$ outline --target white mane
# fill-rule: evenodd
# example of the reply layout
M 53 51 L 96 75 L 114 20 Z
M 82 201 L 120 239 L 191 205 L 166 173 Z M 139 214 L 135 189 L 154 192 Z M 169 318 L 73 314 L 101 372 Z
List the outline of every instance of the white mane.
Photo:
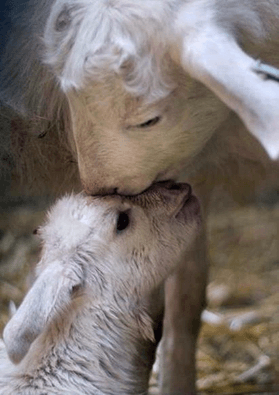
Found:
M 123 77 L 127 90 L 138 96 L 142 95 L 157 98 L 167 95 L 172 88 L 164 72 L 164 67 L 168 62 L 167 55 L 171 33 L 171 18 L 176 1 L 163 2 L 156 0 L 134 1 L 128 0 L 124 1 L 93 1 L 88 0 L 83 2 L 74 1 L 67 3 L 59 1 L 54 4 L 46 29 L 44 39 L 47 50 L 45 61 L 54 69 L 60 80 L 62 89 L 66 91 L 73 88 L 80 89 L 89 81 L 99 80 L 112 73 Z

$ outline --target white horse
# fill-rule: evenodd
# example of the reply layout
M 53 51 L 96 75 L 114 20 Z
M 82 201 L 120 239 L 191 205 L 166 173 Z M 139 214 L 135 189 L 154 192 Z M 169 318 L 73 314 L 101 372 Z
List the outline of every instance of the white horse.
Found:
M 212 191 L 217 185 L 221 185 L 231 193 L 234 199 L 241 202 L 248 194 L 253 193 L 258 182 L 267 177 L 273 159 L 279 155 L 278 121 L 279 86 L 277 68 L 279 64 L 279 0 L 246 0 L 241 2 L 216 0 L 30 0 L 25 9 L 14 21 L 14 30 L 6 47 L 1 74 L 1 98 L 4 106 L 2 124 L 7 136 L 10 129 L 12 151 L 7 147 L 2 155 L 7 174 L 11 173 L 11 189 L 20 193 L 63 193 L 67 191 L 84 189 L 88 194 L 107 194 L 116 192 L 123 195 L 136 195 L 157 181 L 172 179 L 189 181 L 200 196 L 205 216 Z M 166 284 L 166 315 L 164 330 L 162 374 L 164 393 L 190 394 L 195 392 L 195 344 L 204 297 L 207 267 L 205 238 L 201 235 L 189 255 L 185 256 L 185 262 Z
M 43 240 L 43 253 L 37 268 L 38 277 L 19 308 L 5 328 L 3 336 L 6 348 L 0 343 L 0 395 L 7 395 L 63 395 L 104 395 L 113 394 L 126 395 L 147 394 L 149 377 L 157 344 L 156 333 L 159 329 L 161 306 L 155 308 L 147 302 L 150 296 L 160 293 L 165 279 L 175 269 L 175 265 L 200 228 L 200 210 L 197 198 L 191 194 L 191 188 L 186 184 L 164 183 L 151 188 L 136 198 L 122 198 L 116 195 L 112 197 L 94 198 L 81 195 L 64 197 L 52 208 L 47 223 L 38 231 Z

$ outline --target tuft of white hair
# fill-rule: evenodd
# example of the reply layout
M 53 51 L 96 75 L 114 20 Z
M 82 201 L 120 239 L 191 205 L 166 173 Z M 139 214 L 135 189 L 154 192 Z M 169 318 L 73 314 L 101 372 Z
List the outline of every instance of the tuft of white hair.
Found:
M 45 62 L 53 68 L 60 81 L 63 91 L 83 88 L 88 80 L 99 80 L 110 75 L 118 75 L 123 79 L 127 89 L 130 93 L 155 99 L 167 95 L 173 87 L 168 80 L 164 71 L 169 61 L 167 55 L 172 34 L 172 17 L 179 4 L 176 0 L 163 1 L 157 0 L 97 0 L 71 1 L 67 3 L 63 0 L 54 3 L 46 27 L 44 39 L 47 51 Z

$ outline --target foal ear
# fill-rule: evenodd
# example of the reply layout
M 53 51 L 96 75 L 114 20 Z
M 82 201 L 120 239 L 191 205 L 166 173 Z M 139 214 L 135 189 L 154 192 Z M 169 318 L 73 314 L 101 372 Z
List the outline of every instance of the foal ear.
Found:
M 260 65 L 257 61 L 249 56 L 240 48 L 231 32 L 227 32 L 213 21 L 204 15 L 209 15 L 204 11 L 193 9 L 189 10 L 187 6 L 180 12 L 176 26 L 179 39 L 179 46 L 178 51 L 179 61 L 186 72 L 204 84 L 216 94 L 224 103 L 238 114 L 248 129 L 261 143 L 273 160 L 279 158 L 279 92 L 278 71 L 274 68 L 269 68 L 264 65 Z
M 83 275 L 81 267 L 77 267 L 69 268 L 56 261 L 47 266 L 45 270 L 41 273 L 29 291 L 18 309 L 4 329 L 3 338 L 9 356 L 13 363 L 19 363 L 27 353 L 32 343 L 52 320 L 68 308 L 72 299 L 72 294 L 75 289 L 83 284 Z

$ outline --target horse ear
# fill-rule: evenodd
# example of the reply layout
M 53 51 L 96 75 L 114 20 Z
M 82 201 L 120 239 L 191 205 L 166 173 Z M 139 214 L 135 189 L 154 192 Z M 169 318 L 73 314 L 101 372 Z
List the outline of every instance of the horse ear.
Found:
M 75 289 L 83 284 L 83 275 L 81 267 L 68 268 L 63 266 L 60 262 L 56 261 L 46 267 L 46 268 L 39 276 L 18 309 L 4 329 L 3 338 L 9 356 L 13 363 L 19 363 L 27 353 L 33 341 L 40 335 L 47 324 L 69 307 L 72 299 L 72 294 Z
M 238 114 L 248 129 L 261 143 L 273 160 L 279 158 L 279 84 L 278 79 L 279 71 L 275 68 L 260 64 L 244 52 L 237 43 L 232 33 L 226 31 L 215 23 L 212 18 L 206 17 L 207 13 L 196 8 L 190 8 L 186 5 L 181 11 L 176 24 L 179 46 L 174 52 L 179 57 L 179 61 L 184 70 L 194 78 L 200 81 L 215 93 L 224 103 Z

